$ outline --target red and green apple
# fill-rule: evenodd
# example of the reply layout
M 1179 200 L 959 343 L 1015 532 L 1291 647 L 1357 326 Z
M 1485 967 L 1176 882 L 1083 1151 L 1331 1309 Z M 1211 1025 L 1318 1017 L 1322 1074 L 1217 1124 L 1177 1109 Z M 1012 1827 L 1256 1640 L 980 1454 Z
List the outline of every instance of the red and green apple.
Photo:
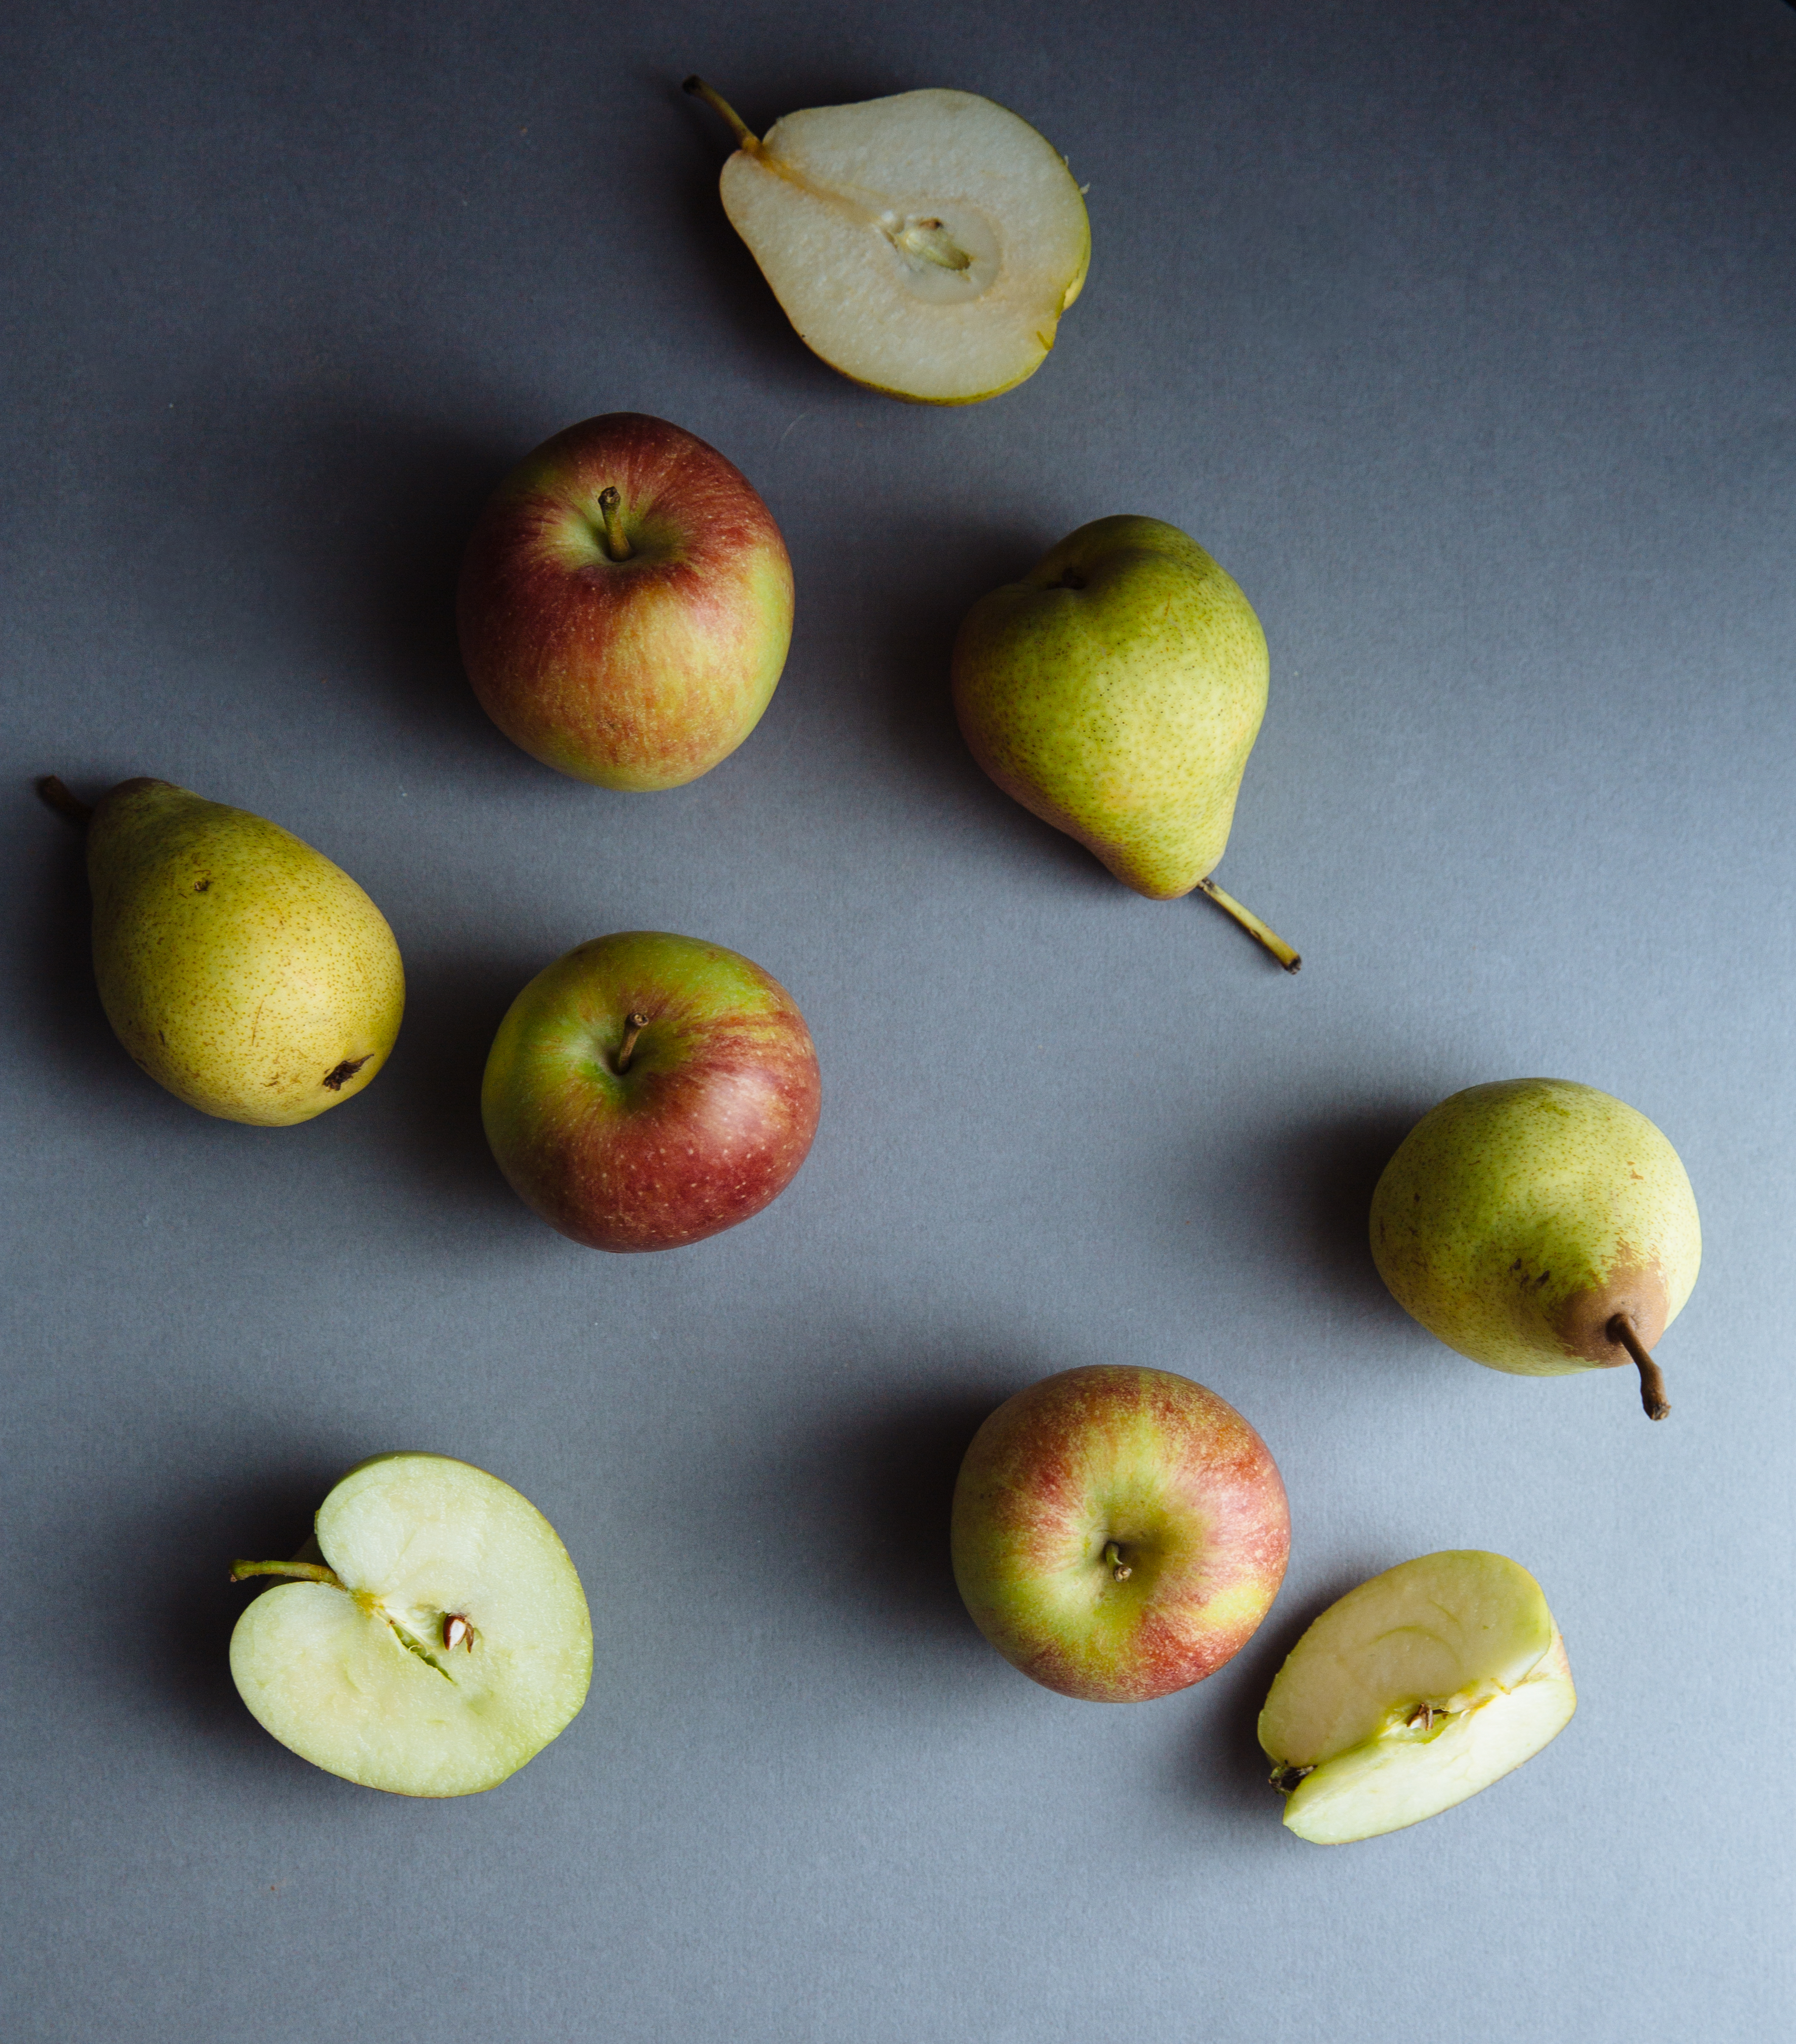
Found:
M 766 710 L 783 668 L 791 636 L 793 590 L 790 560 L 776 522 L 748 480 L 721 454 L 685 429 L 649 415 L 611 413 L 568 428 L 532 451 L 501 483 L 471 534 L 459 577 L 457 619 L 464 661 L 476 694 L 497 725 L 527 753 L 574 778 L 624 791 L 670 789 L 698 778 L 741 745 Z
M 1287 1494 L 1269 1451 L 1249 1423 L 1215 1393 L 1179 1374 L 1140 1366 L 1099 1366 L 1059 1373 L 1018 1393 L 987 1418 L 966 1452 L 954 1499 L 951 1544 L 955 1577 L 970 1615 L 992 1645 L 1023 1672 L 1052 1689 L 1080 1699 L 1119 1702 L 1154 1699 L 1205 1678 L 1236 1654 L 1259 1626 L 1281 1585 L 1289 1549 Z
M 620 1251 L 662 1249 L 700 1241 L 754 1215 L 785 1189 L 808 1155 L 818 1120 L 821 1087 L 815 1052 L 801 1012 L 789 993 L 759 966 L 720 946 L 669 933 L 617 934 L 581 944 L 539 974 L 520 993 L 501 1024 L 489 1055 L 482 1088 L 482 1117 L 496 1161 L 520 1197 L 562 1232 L 591 1247 Z

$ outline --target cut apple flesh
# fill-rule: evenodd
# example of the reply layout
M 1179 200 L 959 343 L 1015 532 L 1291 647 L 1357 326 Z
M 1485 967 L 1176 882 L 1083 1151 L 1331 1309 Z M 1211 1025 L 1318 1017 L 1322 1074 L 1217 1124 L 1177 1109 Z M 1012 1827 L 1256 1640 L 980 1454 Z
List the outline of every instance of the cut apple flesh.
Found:
M 586 1601 L 572 1562 L 547 1520 L 514 1489 L 485 1472 L 447 1457 L 398 1454 L 359 1466 L 332 1490 L 316 1517 L 319 1580 L 289 1581 L 256 1597 L 241 1615 L 230 1643 L 232 1677 L 249 1710 L 274 1738 L 320 1768 L 366 1785 L 416 1796 L 446 1796 L 482 1791 L 505 1779 L 558 1735 L 579 1711 L 589 1684 L 593 1645 Z
M 1468 1799 L 1541 1750 L 1572 1718 L 1576 1700 L 1563 1645 L 1537 1583 L 1516 1563 L 1495 1554 L 1457 1550 L 1421 1558 L 1370 1579 L 1330 1608 L 1305 1633 L 1276 1677 L 1259 1722 L 1260 1742 L 1275 1764 L 1274 1783 L 1289 1792 L 1284 1821 L 1298 1835 L 1318 1843 L 1344 1842 L 1403 1828 Z
M 1030 375 L 1052 348 L 1060 316 L 1079 294 L 1089 256 L 1089 226 L 1082 198 L 1063 160 L 1036 130 L 996 103 L 965 92 L 925 89 L 857 105 L 809 110 L 784 117 L 760 140 L 748 134 L 721 173 L 723 205 L 802 339 L 829 363 L 858 382 L 922 402 L 964 403 L 996 394 Z

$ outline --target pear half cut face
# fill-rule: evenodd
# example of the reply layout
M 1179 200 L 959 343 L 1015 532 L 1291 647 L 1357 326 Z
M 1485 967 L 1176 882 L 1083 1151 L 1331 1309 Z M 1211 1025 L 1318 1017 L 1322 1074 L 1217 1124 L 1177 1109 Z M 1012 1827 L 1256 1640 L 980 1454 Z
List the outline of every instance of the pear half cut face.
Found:
M 1422 1557 L 1371 1578 L 1330 1607 L 1305 1632 L 1274 1681 L 1259 1722 L 1260 1742 L 1274 1764 L 1273 1782 L 1288 1793 L 1284 1822 L 1300 1837 L 1320 1844 L 1357 1841 L 1409 1826 L 1470 1797 L 1540 1751 L 1572 1718 L 1576 1700 L 1562 1640 L 1535 1579 L 1507 1557 L 1477 1550 L 1453 1550 Z
M 593 1642 L 586 1600 L 571 1561 L 551 1525 L 517 1491 L 483 1471 L 445 1456 L 401 1453 L 360 1465 L 335 1486 L 316 1516 L 317 1544 L 338 1581 L 292 1581 L 262 1593 L 244 1611 L 230 1642 L 232 1675 L 248 1709 L 274 1737 L 317 1766 L 360 1784 L 413 1796 L 451 1796 L 485 1790 L 505 1780 L 558 1735 L 581 1708 L 590 1679 Z
M 758 143 L 745 144 L 725 163 L 720 182 L 724 208 L 803 340 L 829 363 L 857 382 L 914 401 L 957 405 L 997 394 L 1030 376 L 1052 348 L 1060 316 L 1079 294 L 1089 257 L 1089 228 L 1083 199 L 1064 161 L 1036 130 L 996 103 L 965 92 L 927 89 L 855 105 L 808 110 L 784 117 Z

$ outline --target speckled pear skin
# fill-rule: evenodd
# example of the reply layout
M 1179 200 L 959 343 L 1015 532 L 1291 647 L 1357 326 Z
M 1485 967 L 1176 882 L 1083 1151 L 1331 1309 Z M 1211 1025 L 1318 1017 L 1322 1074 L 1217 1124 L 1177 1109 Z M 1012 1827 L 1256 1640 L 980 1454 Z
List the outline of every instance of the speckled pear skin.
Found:
M 274 823 L 156 779 L 121 782 L 99 802 L 88 828 L 88 866 L 94 903 L 93 955 L 102 1002 L 120 1041 L 144 1071 L 182 1100 L 209 1115 L 257 1125 L 280 1127 L 309 1120 L 363 1090 L 382 1067 L 397 1035 L 405 998 L 401 961 L 390 927 L 361 887 L 326 858 Z
M 1440 1103 L 1411 1131 L 1386 1167 L 1372 1197 L 1369 1229 L 1374 1262 L 1398 1303 L 1444 1343 L 1487 1366 L 1521 1374 L 1556 1375 L 1627 1363 L 1628 1352 L 1606 1332 L 1614 1316 L 1625 1312 L 1649 1350 L 1689 1298 L 1701 1262 L 1700 1225 L 1691 1186 L 1674 1148 L 1650 1120 L 1615 1097 L 1576 1082 L 1533 1078 L 1473 1086 Z
M 960 726 L 977 762 L 998 785 L 1032 813 L 1087 846 L 1122 882 L 1153 900 L 1186 895 L 1218 863 L 1227 842 L 1241 781 L 1267 705 L 1268 662 L 1264 631 L 1239 586 L 1196 543 L 1173 525 L 1146 517 L 1115 516 L 1088 523 L 1061 541 L 1022 582 L 996 590 L 973 606 L 961 626 L 953 653 L 953 689 Z

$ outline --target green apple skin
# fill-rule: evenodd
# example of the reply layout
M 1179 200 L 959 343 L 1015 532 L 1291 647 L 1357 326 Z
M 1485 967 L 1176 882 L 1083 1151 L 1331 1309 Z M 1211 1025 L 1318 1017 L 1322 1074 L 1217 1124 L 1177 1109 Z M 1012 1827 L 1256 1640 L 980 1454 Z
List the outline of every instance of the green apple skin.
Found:
M 1674 1147 L 1645 1116 L 1606 1093 L 1575 1082 L 1531 1078 L 1472 1086 L 1440 1103 L 1408 1134 L 1376 1187 L 1369 1218 L 1372 1257 L 1397 1302 L 1447 1345 L 1486 1366 L 1522 1375 L 1560 1375 L 1628 1363 L 1629 1354 L 1607 1331 L 1616 1315 L 1625 1314 L 1649 1350 L 1688 1300 L 1702 1257 L 1700 1224 L 1690 1184 Z
M 100 801 L 87 827 L 87 860 L 93 901 L 93 959 L 102 1003 L 120 1042 L 150 1078 L 203 1113 L 257 1126 L 286 1126 L 310 1120 L 363 1090 L 382 1067 L 397 1037 L 404 1007 L 404 971 L 392 931 L 371 900 L 347 874 L 301 840 L 268 820 L 155 778 L 123 782 Z
M 1241 781 L 1266 708 L 1269 664 L 1264 632 L 1241 589 L 1197 544 L 1174 526 L 1147 517 L 1115 516 L 1088 523 L 1060 542 L 1023 581 L 997 589 L 974 605 L 959 631 L 952 656 L 954 696 L 960 726 L 975 759 L 1000 788 L 1038 816 L 1086 845 L 1119 880 L 1153 900 L 1185 896 L 1219 863 L 1228 840 Z
M 970 1615 L 989 1642 L 1019 1670 L 1052 1690 L 1081 1700 L 1127 1703 L 1157 1698 L 1203 1679 L 1235 1654 L 1257 1629 L 1278 1593 L 1289 1552 L 1289 1512 L 1284 1489 L 1268 1450 L 1247 1420 L 1215 1393 L 1176 1374 L 1134 1366 L 1098 1366 L 1064 1372 L 1027 1388 L 988 1416 L 966 1453 L 954 1497 L 951 1541 L 955 1578 Z
M 359 1785 L 414 1797 L 447 1797 L 484 1792 L 508 1778 L 562 1732 L 584 1704 L 593 1658 L 589 1613 L 574 1566 L 547 1520 L 516 1490 L 484 1470 L 445 1455 L 404 1452 L 369 1458 L 346 1473 L 321 1504 L 300 1567 L 333 1580 L 286 1581 L 254 1598 L 240 1617 L 229 1646 L 232 1678 L 246 1706 L 271 1735 L 311 1763 Z M 462 1629 L 459 1643 L 446 1629 L 453 1615 Z
M 1288 1796 L 1284 1822 L 1297 1835 L 1317 1844 L 1340 1844 L 1383 1835 L 1433 1816 L 1478 1793 L 1541 1750 L 1572 1719 L 1577 1702 L 1564 1643 L 1537 1581 L 1508 1557 L 1480 1550 L 1448 1550 L 1399 1564 L 1352 1589 L 1308 1627 L 1274 1679 L 1258 1723 L 1260 1744 L 1274 1764 L 1273 1783 Z
M 625 932 L 584 943 L 540 973 L 520 994 L 501 1024 L 489 1055 L 482 1088 L 482 1118 L 496 1160 L 518 1194 L 551 1225 L 585 1246 L 613 1251 L 654 1251 L 697 1242 L 750 1217 L 784 1190 L 808 1155 L 819 1115 L 820 1081 L 815 1047 L 796 1001 L 769 973 L 725 947 L 669 933 Z M 633 1013 L 647 1016 L 624 1071 L 616 1069 Z
M 793 582 L 788 551 L 772 514 L 741 471 L 693 433 L 649 415 L 614 413 L 590 419 L 558 434 L 526 457 L 500 485 L 471 535 L 459 577 L 457 619 L 464 662 L 476 694 L 498 728 L 532 756 L 576 778 L 615 790 L 644 792 L 682 786 L 710 770 L 742 744 L 764 713 L 784 667 L 793 621 Z M 601 493 L 616 487 L 628 558 L 613 559 L 605 536 Z

